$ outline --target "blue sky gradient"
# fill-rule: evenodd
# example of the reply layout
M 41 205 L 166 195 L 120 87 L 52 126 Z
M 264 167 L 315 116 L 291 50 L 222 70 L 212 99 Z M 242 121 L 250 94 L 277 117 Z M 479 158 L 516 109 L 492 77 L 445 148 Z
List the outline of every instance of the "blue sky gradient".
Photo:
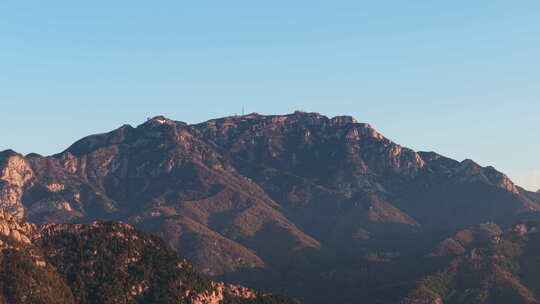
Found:
M 540 189 L 539 137 L 540 89 L 540 1 L 534 1 L 260 1 L 100 1 L 82 2 L 54 1 L 2 1 L 0 6 L 0 105 L 2 110 L 0 150 L 10 148 L 23 153 L 35 152 L 48 154 L 59 152 L 84 135 L 107 131 L 126 123 L 137 125 L 150 116 L 160 114 L 190 123 L 240 113 L 243 103 L 249 112 L 268 114 L 288 113 L 298 109 L 318 112 L 330 116 L 346 114 L 371 124 L 387 137 L 417 150 L 433 150 L 459 160 L 470 158 L 483 165 L 492 165 L 508 174 L 521 185 L 533 190 Z

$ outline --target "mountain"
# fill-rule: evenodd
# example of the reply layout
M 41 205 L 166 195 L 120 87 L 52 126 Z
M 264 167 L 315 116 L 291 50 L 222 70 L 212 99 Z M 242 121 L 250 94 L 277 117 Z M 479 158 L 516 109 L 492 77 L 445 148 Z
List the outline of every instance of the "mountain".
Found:
M 456 161 L 433 152 L 417 152 L 397 144 L 380 134 L 371 126 L 348 116 L 329 118 L 319 114 L 298 111 L 292 114 L 266 116 L 255 114 L 227 117 L 192 125 L 158 116 L 148 120 L 135 128 L 127 125 L 107 133 L 89 136 L 79 140 L 62 153 L 46 157 L 35 154 L 24 156 L 8 150 L 0 153 L 0 206 L 16 218 L 38 223 L 91 222 L 97 220 L 122 221 L 162 237 L 171 245 L 186 255 L 198 270 L 217 279 L 265 290 L 293 295 L 309 303 L 397 303 L 417 288 L 414 282 L 444 266 L 436 258 L 425 264 L 421 257 L 429 254 L 437 244 L 464 229 L 489 221 L 505 227 L 540 210 L 540 197 L 517 186 L 505 175 L 492 167 L 481 167 L 472 160 Z
M 417 286 L 401 304 L 432 303 L 519 303 L 540 303 L 538 277 L 537 270 L 540 266 L 538 258 L 540 251 L 540 221 L 526 221 L 502 230 L 496 223 L 486 223 L 460 231 L 453 236 L 441 242 L 429 257 L 424 257 L 427 263 L 431 263 L 430 259 L 445 259 L 445 265 L 435 273 L 427 275 L 420 280 Z
M 2 266 L 0 272 L 0 303 L 143 303 L 297 303 L 290 298 L 259 293 L 244 287 L 210 281 L 196 272 L 190 263 L 161 239 L 138 230 L 126 224 L 107 222 L 95 222 L 89 225 L 75 224 L 52 224 L 38 225 L 17 221 L 9 215 L 0 211 L 0 262 Z

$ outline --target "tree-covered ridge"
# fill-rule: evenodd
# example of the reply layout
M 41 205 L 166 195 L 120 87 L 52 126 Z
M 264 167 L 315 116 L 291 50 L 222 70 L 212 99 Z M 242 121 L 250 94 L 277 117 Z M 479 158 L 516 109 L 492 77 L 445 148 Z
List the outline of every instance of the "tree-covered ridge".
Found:
M 187 299 L 199 294 L 211 291 L 212 287 L 209 280 L 195 272 L 187 260 L 160 239 L 151 235 L 134 229 L 127 225 L 108 222 L 86 226 L 80 225 L 58 230 L 54 224 L 42 232 L 41 245 L 46 255 L 47 262 L 55 265 L 75 294 L 77 302 L 84 303 L 128 303 L 132 302 L 151 303 L 181 303 L 180 299 Z
M 79 224 L 48 224 L 41 226 L 25 226 L 13 220 L 0 217 L 2 229 L 0 237 L 0 304 L 24 303 L 42 304 L 141 303 L 244 303 L 248 304 L 265 303 L 297 303 L 288 297 L 259 293 L 243 287 L 214 282 L 197 273 L 189 262 L 160 238 L 136 229 L 126 224 L 111 222 L 95 222 L 87 225 Z M 13 238 L 15 230 L 25 238 Z

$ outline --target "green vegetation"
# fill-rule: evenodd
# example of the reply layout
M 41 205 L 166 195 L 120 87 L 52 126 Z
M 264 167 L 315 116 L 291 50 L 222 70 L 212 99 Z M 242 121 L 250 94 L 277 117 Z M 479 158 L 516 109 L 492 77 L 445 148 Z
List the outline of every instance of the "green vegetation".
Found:
M 8 237 L 0 236 L 0 240 L 3 248 L 0 252 L 0 304 L 20 303 L 25 304 L 104 304 L 153 303 L 190 303 L 200 295 L 208 296 L 217 290 L 211 281 L 197 273 L 189 262 L 161 239 L 123 224 L 106 222 L 83 225 L 50 226 L 41 232 L 41 238 L 33 244 L 19 243 Z M 260 294 L 253 299 L 241 299 L 225 290 L 226 303 L 252 304 L 297 303 L 288 297 Z
M 176 252 L 160 239 L 145 233 L 135 230 L 128 226 L 109 223 L 104 224 L 92 229 L 85 228 L 74 233 L 67 230 L 46 237 L 43 242 L 43 246 L 49 252 L 60 252 L 47 257 L 48 261 L 57 266 L 75 294 L 78 302 L 83 303 L 128 303 L 134 301 L 142 303 L 177 303 L 186 289 L 197 294 L 210 289 L 210 284 L 208 280 L 197 273 L 180 254 Z
M 44 304 L 61 304 L 76 303 L 74 296 L 64 280 L 50 266 L 44 267 L 37 266 L 34 259 L 26 253 L 16 249 L 3 249 L 1 253 L 0 288 L 0 303 L 21 303 Z

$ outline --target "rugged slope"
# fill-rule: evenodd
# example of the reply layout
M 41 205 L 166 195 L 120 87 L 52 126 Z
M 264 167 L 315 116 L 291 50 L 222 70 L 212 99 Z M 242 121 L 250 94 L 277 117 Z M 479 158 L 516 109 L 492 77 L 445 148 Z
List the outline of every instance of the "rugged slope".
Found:
M 138 230 L 128 225 L 110 222 L 101 223 L 97 222 L 88 225 L 78 224 L 54 224 L 36 225 L 17 221 L 9 215 L 0 211 L 0 262 L 2 266 L 0 273 L 0 303 L 187 303 L 296 303 L 287 297 L 261 294 L 240 286 L 213 282 L 197 273 L 189 262 L 160 239 Z
M 538 260 L 540 236 L 539 232 L 540 222 L 534 221 L 525 221 L 504 230 L 494 223 L 487 223 L 468 229 L 460 231 L 456 235 L 441 242 L 430 256 L 424 259 L 429 263 L 429 259 L 441 259 L 446 260 L 445 264 L 435 272 L 426 276 L 418 281 L 417 287 L 401 303 L 405 304 L 422 303 L 449 303 L 454 304 L 477 303 L 540 303 L 538 295 L 539 290 L 537 269 L 539 265 Z
M 316 113 L 297 112 L 287 115 L 264 116 L 256 114 L 228 117 L 191 125 L 161 117 L 155 117 L 135 128 L 126 125 L 108 133 L 89 136 L 78 141 L 62 153 L 47 157 L 36 155 L 23 156 L 11 151 L 0 152 L 0 206 L 16 217 L 36 222 L 89 222 L 95 220 L 120 220 L 161 236 L 190 259 L 200 271 L 229 281 L 299 296 L 310 303 L 371 301 L 389 296 L 388 290 L 396 290 L 396 281 L 412 282 L 441 265 L 411 266 L 439 242 L 459 230 L 488 221 L 506 224 L 540 210 L 540 197 L 516 186 L 503 174 L 490 167 L 483 168 L 470 160 L 459 162 L 432 152 L 417 152 L 399 145 L 384 137 L 369 125 L 346 116 L 329 118 Z M 387 303 L 394 303 L 401 293 L 393 292 Z M 415 286 L 399 286 L 407 294 Z
M 182 247 L 188 256 L 208 274 L 216 274 L 234 270 L 238 267 L 261 267 L 265 264 L 252 250 L 245 247 L 239 241 L 249 242 L 256 233 L 264 228 L 276 231 L 289 242 L 283 244 L 285 251 L 296 251 L 308 247 L 318 247 L 319 243 L 299 230 L 277 210 L 279 206 L 257 185 L 238 173 L 211 145 L 190 134 L 184 124 L 156 118 L 134 129 L 126 125 L 110 133 L 88 137 L 76 143 L 65 152 L 51 157 L 32 157 L 26 158 L 9 151 L 4 153 L 4 185 L 1 190 L 6 198 L 2 202 L 6 209 L 18 217 L 37 222 L 89 221 L 99 219 L 120 219 L 160 234 L 173 244 Z

